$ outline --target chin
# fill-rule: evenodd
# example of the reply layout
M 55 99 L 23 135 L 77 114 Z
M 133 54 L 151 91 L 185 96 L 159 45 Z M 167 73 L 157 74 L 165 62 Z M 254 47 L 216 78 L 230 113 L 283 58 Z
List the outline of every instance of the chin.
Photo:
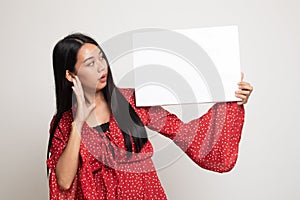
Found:
M 107 83 L 108 82 L 102 82 L 104 83 L 99 83 L 96 89 L 97 92 L 102 90 L 106 87 Z

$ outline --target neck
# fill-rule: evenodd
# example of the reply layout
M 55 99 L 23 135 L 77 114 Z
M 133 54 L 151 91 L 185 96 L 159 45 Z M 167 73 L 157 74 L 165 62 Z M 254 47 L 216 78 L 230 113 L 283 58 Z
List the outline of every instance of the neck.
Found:
M 95 107 L 87 120 L 91 126 L 94 126 L 106 122 L 110 119 L 109 116 L 111 116 L 111 110 L 106 100 L 105 100 L 103 92 L 101 90 L 96 92 L 91 92 L 89 93 L 85 91 L 84 95 L 85 95 L 86 102 L 87 106 L 92 105 L 90 104 L 95 103 L 96 107 Z
M 93 103 L 97 104 L 96 105 L 96 107 L 100 107 L 100 105 L 104 105 L 104 103 L 107 103 L 104 97 L 104 95 L 102 91 L 100 90 L 95 93 L 96 92 L 85 92 L 85 94 L 84 94 L 87 101 L 87 105 L 88 103 L 89 105 Z

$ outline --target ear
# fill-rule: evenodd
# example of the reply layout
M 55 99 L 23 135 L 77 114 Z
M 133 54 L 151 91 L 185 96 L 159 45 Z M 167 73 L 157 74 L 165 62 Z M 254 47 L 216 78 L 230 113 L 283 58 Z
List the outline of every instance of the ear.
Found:
M 66 79 L 72 83 L 73 82 L 73 78 L 75 78 L 75 74 L 71 72 L 68 70 L 66 70 L 66 74 L 65 75 Z

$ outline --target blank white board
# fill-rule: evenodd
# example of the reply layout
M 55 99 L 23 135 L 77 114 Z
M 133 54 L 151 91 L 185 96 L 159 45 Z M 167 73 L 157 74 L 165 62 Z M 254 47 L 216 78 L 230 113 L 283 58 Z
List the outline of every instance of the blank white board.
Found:
M 233 101 L 241 101 L 235 97 L 235 92 L 238 88 L 237 84 L 241 78 L 238 27 L 234 25 L 228 26 L 199 28 L 175 30 L 149 29 L 142 31 L 133 34 L 133 53 L 134 80 L 136 104 L 138 106 L 171 105 L 182 104 L 220 102 Z

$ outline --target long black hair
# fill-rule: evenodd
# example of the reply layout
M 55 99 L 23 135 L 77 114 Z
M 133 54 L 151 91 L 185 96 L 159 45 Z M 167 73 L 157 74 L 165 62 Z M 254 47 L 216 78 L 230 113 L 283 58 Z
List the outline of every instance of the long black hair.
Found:
M 118 89 L 114 83 L 109 63 L 105 54 L 97 42 L 90 37 L 81 33 L 73 33 L 60 40 L 55 46 L 53 50 L 53 67 L 55 83 L 56 99 L 56 112 L 54 121 L 50 131 L 47 154 L 47 158 L 48 160 L 51 145 L 55 130 L 59 128 L 58 125 L 62 117 L 63 113 L 71 109 L 73 104 L 72 99 L 72 88 L 73 84 L 65 78 L 66 71 L 75 72 L 75 65 L 77 61 L 77 54 L 80 48 L 86 43 L 90 43 L 95 45 L 103 52 L 103 56 L 107 63 L 108 69 L 107 82 L 106 86 L 102 90 L 105 98 L 123 135 L 128 159 L 131 155 L 133 147 L 131 146 L 134 145 L 136 153 L 140 152 L 145 143 L 148 141 L 146 130 L 140 118 L 129 103 Z M 47 175 L 49 175 L 49 169 L 47 165 Z M 132 144 L 130 137 L 132 138 L 134 144 Z

